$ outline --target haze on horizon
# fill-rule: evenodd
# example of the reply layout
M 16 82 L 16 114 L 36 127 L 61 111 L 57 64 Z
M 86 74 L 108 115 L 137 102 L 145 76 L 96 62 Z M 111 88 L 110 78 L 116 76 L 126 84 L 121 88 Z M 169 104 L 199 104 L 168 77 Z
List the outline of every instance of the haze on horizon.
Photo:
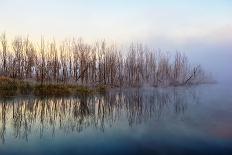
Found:
M 0 0 L 0 32 L 6 32 L 8 38 L 12 39 L 14 37 L 20 35 L 24 36 L 29 35 L 31 39 L 39 40 L 41 35 L 49 39 L 54 39 L 61 40 L 72 37 L 81 37 L 86 41 L 104 40 L 121 44 L 128 44 L 131 42 L 140 42 L 146 45 L 163 50 L 174 51 L 182 51 L 187 53 L 193 63 L 200 63 L 203 67 L 212 72 L 216 79 L 223 81 L 232 79 L 232 75 L 230 68 L 232 65 L 231 59 L 232 55 L 232 1 L 228 0 L 204 0 L 206 1 L 196 0 L 187 1 L 181 0 L 127 0 L 116 0 L 118 1 L 102 0 L 95 1 L 87 0 L 42 0 L 38 1 L 34 0 Z

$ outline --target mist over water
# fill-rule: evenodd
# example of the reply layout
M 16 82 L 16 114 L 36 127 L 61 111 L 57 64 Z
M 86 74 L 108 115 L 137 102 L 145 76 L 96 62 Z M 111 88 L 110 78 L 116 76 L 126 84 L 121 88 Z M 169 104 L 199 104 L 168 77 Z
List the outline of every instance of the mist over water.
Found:
M 232 151 L 232 133 L 231 118 L 232 110 L 231 89 L 218 84 L 206 85 L 187 87 L 155 88 L 128 89 L 123 91 L 117 90 L 113 90 L 105 95 L 85 96 L 62 98 L 23 98 L 1 99 L 0 104 L 0 140 L 1 138 L 0 152 L 4 154 L 42 154 L 75 154 L 79 153 L 84 154 L 106 154 L 110 153 L 117 154 L 152 154 L 156 153 L 161 154 L 166 154 L 170 153 L 175 154 L 230 154 Z

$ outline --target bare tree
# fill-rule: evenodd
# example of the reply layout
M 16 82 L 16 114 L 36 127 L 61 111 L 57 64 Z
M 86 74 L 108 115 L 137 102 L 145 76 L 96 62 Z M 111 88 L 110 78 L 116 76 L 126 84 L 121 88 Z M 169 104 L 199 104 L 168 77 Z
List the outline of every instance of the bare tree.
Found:
M 2 71 L 4 76 L 7 76 L 7 71 L 8 73 L 7 68 L 7 41 L 5 33 L 3 33 L 1 37 L 2 52 L 2 68 L 3 70 Z

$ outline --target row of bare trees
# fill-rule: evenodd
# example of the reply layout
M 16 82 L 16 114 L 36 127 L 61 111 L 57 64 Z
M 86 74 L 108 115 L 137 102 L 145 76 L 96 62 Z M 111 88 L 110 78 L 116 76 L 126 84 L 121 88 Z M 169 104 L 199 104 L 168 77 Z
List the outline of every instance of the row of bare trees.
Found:
M 34 81 L 42 84 L 49 83 L 68 83 L 92 86 L 97 85 L 107 85 L 115 87 L 120 86 L 140 86 L 145 84 L 155 86 L 165 86 L 174 85 L 193 84 L 205 82 L 206 76 L 200 66 L 191 66 L 186 56 L 178 51 L 173 57 L 170 53 L 168 53 L 149 49 L 140 44 L 131 44 L 127 50 L 123 50 L 114 45 L 107 45 L 105 41 L 89 44 L 80 39 L 74 39 L 57 44 L 55 41 L 47 42 L 43 39 L 41 39 L 40 43 L 34 43 L 27 38 L 20 37 L 16 37 L 12 42 L 8 42 L 5 34 L 2 34 L 0 41 L 0 75 L 17 79 Z

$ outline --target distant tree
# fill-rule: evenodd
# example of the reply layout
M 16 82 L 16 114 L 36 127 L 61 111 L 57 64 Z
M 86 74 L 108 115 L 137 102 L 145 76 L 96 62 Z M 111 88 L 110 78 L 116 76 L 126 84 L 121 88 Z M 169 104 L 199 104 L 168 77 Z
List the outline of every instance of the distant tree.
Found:
M 5 76 L 7 76 L 7 71 L 8 73 L 7 68 L 7 41 L 5 33 L 3 33 L 1 37 L 2 52 L 2 74 Z

